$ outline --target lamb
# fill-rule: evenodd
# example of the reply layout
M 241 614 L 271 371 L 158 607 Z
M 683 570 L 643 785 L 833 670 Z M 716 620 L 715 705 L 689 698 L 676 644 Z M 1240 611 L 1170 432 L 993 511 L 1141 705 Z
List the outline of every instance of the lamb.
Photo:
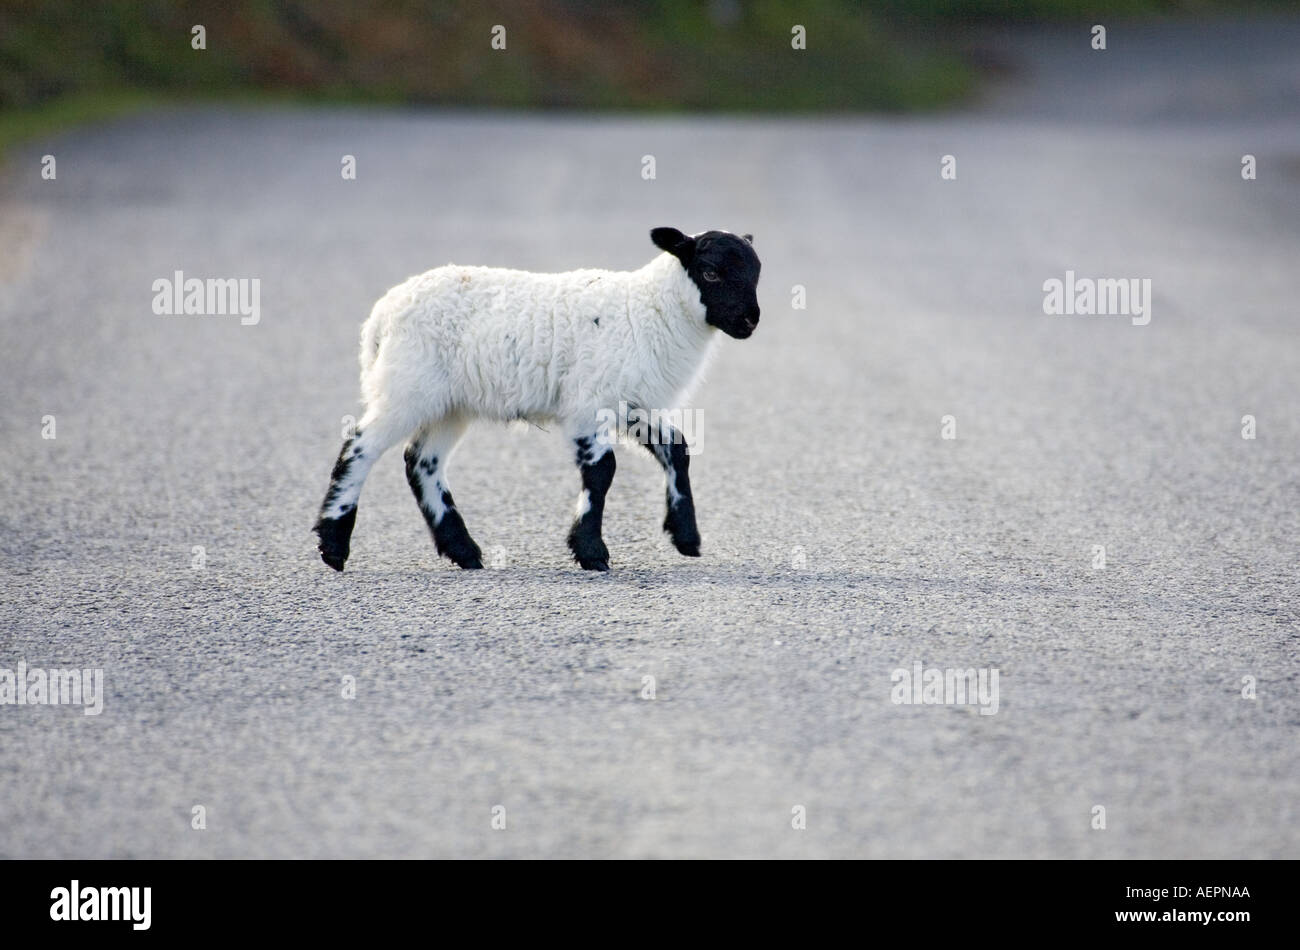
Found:
M 575 446 L 582 487 L 568 545 L 576 561 L 586 570 L 608 571 L 610 555 L 600 535 L 604 504 L 616 468 L 612 440 L 601 434 L 601 420 L 619 403 L 645 411 L 678 405 L 693 386 L 721 333 L 737 339 L 749 338 L 760 320 L 756 289 L 761 265 L 749 236 L 714 230 L 688 236 L 675 228 L 659 227 L 649 233 L 661 253 L 637 271 L 578 270 L 554 275 L 485 267 L 442 266 L 406 280 L 379 300 L 361 330 L 361 384 L 365 410 L 353 436 L 341 447 L 315 529 L 323 562 L 341 572 L 348 557 L 361 489 L 370 469 L 383 453 L 405 438 L 406 477 L 439 552 L 463 569 L 482 568 L 482 556 L 453 501 L 445 475 L 449 455 L 475 419 L 555 424 Z M 640 439 L 664 469 L 667 479 L 664 529 L 681 555 L 698 557 L 701 544 L 688 474 L 689 451 L 679 429 L 661 419 Z

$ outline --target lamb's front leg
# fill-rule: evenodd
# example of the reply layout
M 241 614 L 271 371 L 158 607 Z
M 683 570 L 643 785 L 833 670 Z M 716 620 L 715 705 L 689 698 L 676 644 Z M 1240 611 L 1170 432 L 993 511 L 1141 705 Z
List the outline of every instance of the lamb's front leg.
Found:
M 585 570 L 609 571 L 609 552 L 601 537 L 602 520 L 606 494 L 612 482 L 616 466 L 615 455 L 610 446 L 602 443 L 595 436 L 585 436 L 574 439 L 577 449 L 576 460 L 580 470 L 583 488 L 578 500 L 575 521 L 568 535 L 568 544 L 575 558 Z
M 663 527 L 680 553 L 692 557 L 700 556 L 701 539 L 698 531 L 688 471 L 689 465 L 688 447 L 680 430 L 662 422 L 658 429 L 650 433 L 643 444 L 663 466 L 666 476 L 666 513 Z

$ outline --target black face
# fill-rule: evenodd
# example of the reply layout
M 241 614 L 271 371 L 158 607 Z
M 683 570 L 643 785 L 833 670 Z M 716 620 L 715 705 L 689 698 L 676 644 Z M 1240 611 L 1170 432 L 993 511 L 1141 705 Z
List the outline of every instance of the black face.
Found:
M 651 233 L 652 241 L 659 247 L 677 256 L 700 291 L 701 300 L 706 308 L 706 322 L 737 339 L 745 339 L 751 335 L 758 323 L 760 313 L 756 293 L 761 264 L 752 246 L 752 235 L 741 236 L 721 231 L 707 231 L 694 236 L 687 236 L 674 228 L 654 228 Z

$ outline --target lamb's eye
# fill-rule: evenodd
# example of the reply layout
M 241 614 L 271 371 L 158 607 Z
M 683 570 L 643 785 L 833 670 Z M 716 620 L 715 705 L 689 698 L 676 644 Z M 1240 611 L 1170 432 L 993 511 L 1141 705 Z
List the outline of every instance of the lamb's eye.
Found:
M 709 269 L 704 270 L 702 275 L 706 281 L 713 282 L 717 282 L 720 278 L 716 271 Z

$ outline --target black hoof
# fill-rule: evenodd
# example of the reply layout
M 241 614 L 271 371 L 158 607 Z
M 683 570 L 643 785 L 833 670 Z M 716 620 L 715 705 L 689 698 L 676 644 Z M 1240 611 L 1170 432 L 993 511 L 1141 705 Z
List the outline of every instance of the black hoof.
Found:
M 572 528 L 568 537 L 568 545 L 575 559 L 584 569 L 603 572 L 609 571 L 609 551 L 599 535 L 591 533 L 590 528 L 584 526 L 584 522 L 578 521 Z
M 479 569 L 483 567 L 481 550 L 469 534 L 459 513 L 455 508 L 449 508 L 433 531 L 435 546 L 438 552 L 463 569 Z
M 355 523 L 356 509 L 352 508 L 339 517 L 330 519 L 324 518 L 319 519 L 313 530 L 319 535 L 318 549 L 323 562 L 335 570 L 341 572 L 350 553 L 350 539 Z
M 441 552 L 460 568 L 470 570 L 483 568 L 481 549 L 471 540 L 466 538 L 453 545 L 450 545 Z
M 700 557 L 701 539 L 694 521 L 693 514 L 686 515 L 678 512 L 677 508 L 670 508 L 665 518 L 663 528 L 669 535 L 676 549 L 683 555 L 691 557 Z
M 692 557 L 701 557 L 701 543 L 699 539 L 689 540 L 673 538 L 673 542 L 678 552 L 685 556 Z

